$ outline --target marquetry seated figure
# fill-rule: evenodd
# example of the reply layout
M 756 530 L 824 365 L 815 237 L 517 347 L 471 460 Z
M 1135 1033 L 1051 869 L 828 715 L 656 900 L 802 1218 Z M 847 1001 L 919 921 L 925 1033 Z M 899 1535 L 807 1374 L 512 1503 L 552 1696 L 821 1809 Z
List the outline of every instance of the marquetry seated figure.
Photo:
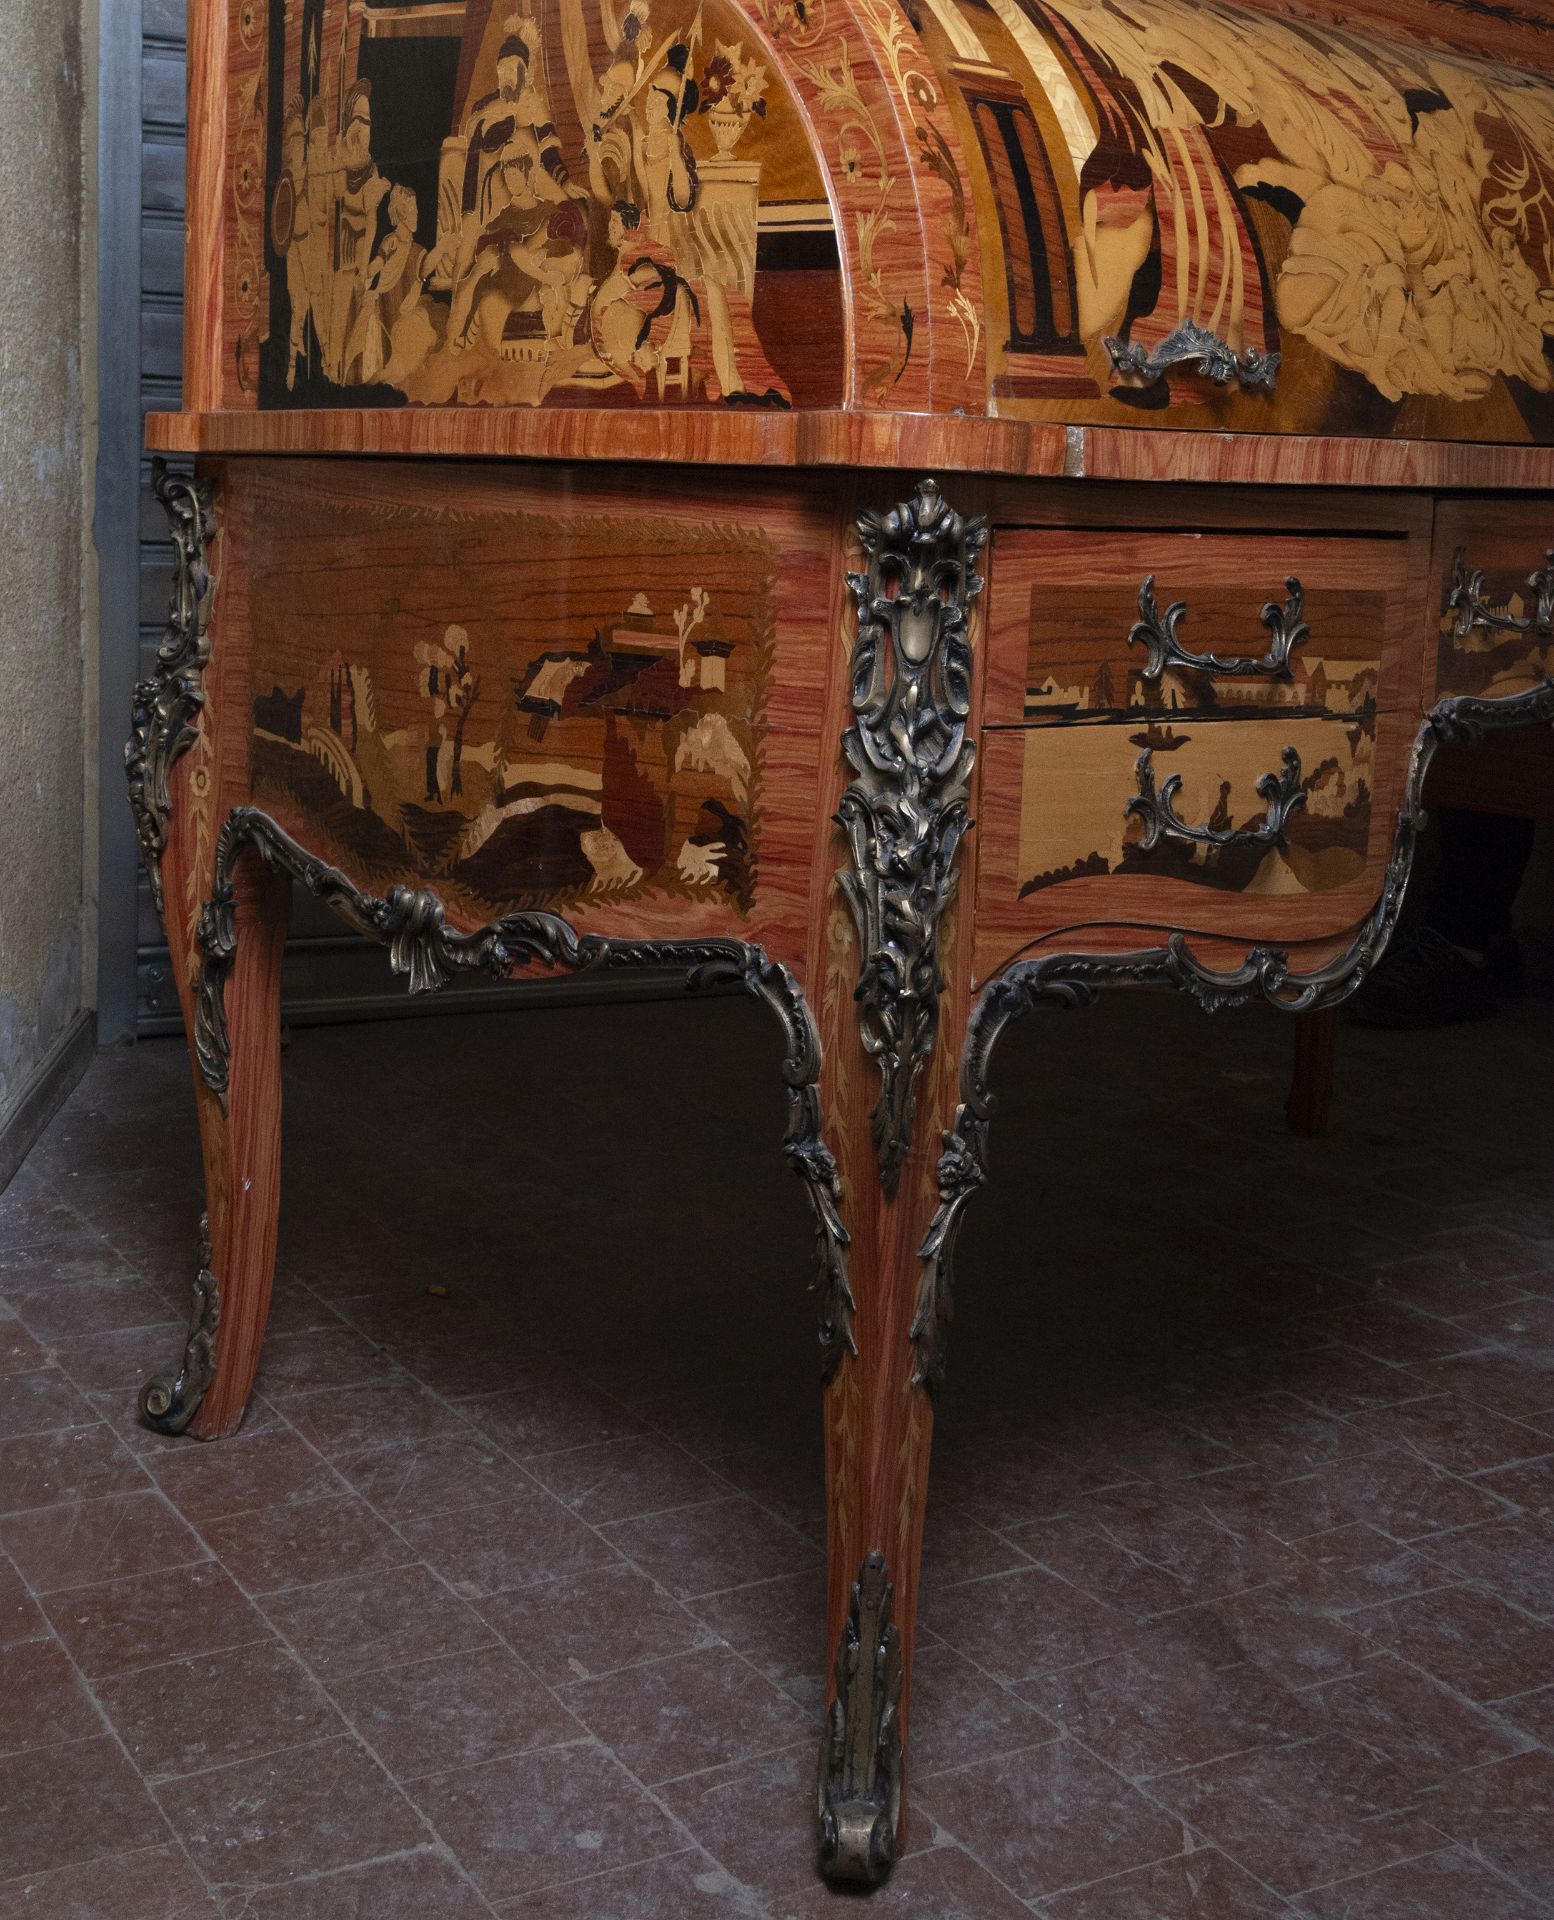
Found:
M 957 1227 L 988 1166 L 994 1043 L 1014 1017 L 1116 986 L 1181 987 L 1208 1009 L 1259 997 L 1300 1013 L 1332 1007 L 1373 967 L 1397 918 L 1435 747 L 1554 716 L 1554 528 L 1538 495 L 1554 481 L 1553 12 L 1434 0 L 1347 0 L 1341 34 L 1318 0 L 948 0 L 567 0 L 532 15 L 460 0 L 425 7 L 215 0 L 191 12 L 185 412 L 150 418 L 151 444 L 197 465 L 155 474 L 177 561 L 167 637 L 136 697 L 130 787 L 195 1058 L 208 1201 L 187 1351 L 141 1401 L 152 1424 L 214 1440 L 237 1429 L 258 1363 L 271 1285 L 280 1171 L 278 963 L 296 885 L 378 940 L 414 992 L 464 972 L 654 974 L 742 986 L 776 1017 L 789 1107 L 784 1147 L 813 1202 L 827 1465 L 831 1678 L 817 1791 L 821 1861 L 838 1878 L 879 1879 L 900 1843 L 918 1560 Z

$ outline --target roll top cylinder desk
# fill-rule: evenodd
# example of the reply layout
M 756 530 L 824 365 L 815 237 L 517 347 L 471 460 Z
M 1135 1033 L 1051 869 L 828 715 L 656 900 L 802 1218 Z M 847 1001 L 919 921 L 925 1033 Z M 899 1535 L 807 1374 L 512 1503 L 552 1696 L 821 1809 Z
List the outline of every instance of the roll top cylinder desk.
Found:
M 1340 1001 L 1373 967 L 1399 914 L 1435 747 L 1554 717 L 1554 30 L 1540 0 L 900 0 L 191 0 L 184 410 L 148 422 L 177 557 L 169 621 L 126 751 L 132 800 L 191 1039 L 207 1195 L 187 1349 L 141 1400 L 153 1425 L 213 1440 L 236 1430 L 258 1365 L 273 1269 L 280 1166 L 278 963 L 295 886 L 378 940 L 414 992 L 463 974 L 652 974 L 745 988 L 780 1029 L 789 1157 L 812 1201 L 827 1467 L 830 1693 L 820 1740 L 819 1849 L 833 1877 L 878 1880 L 901 1836 L 911 1650 L 935 1389 L 944 1367 L 956 1229 L 989 1168 L 994 1043 L 1018 1015 L 1118 987 L 1178 987 L 1208 1009 L 1260 998 L 1303 1015 Z

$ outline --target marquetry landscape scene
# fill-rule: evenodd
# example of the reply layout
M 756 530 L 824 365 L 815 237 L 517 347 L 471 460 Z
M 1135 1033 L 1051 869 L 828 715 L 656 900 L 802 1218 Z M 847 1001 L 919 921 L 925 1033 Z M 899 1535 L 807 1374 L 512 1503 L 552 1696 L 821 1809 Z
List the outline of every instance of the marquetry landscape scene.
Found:
M 490 517 L 330 506 L 321 521 L 291 501 L 264 514 L 255 538 L 248 602 L 252 633 L 251 774 L 256 801 L 365 886 L 428 882 L 491 917 L 518 907 L 668 894 L 748 908 L 754 888 L 761 717 L 774 643 L 774 545 L 762 532 L 603 518 Z M 353 569 L 338 566 L 342 549 L 359 556 Z
M 1221 891 L 1267 894 L 1316 894 L 1338 889 L 1362 877 L 1371 830 L 1376 716 L 1369 710 L 1349 718 L 1314 717 L 1228 726 L 1151 723 L 1130 735 L 1113 728 L 1033 728 L 1027 736 L 1020 819 L 1020 892 L 1022 897 L 1078 879 L 1110 873 L 1186 881 Z M 1147 845 L 1149 810 L 1165 806 L 1188 828 L 1237 837 L 1228 844 L 1176 839 L 1168 831 Z M 1281 815 L 1278 835 L 1264 838 L 1271 806 Z
M 232 11 L 238 377 L 266 406 L 399 403 L 786 406 L 837 403 L 841 391 L 842 297 L 830 206 L 804 127 L 781 77 L 731 0 L 352 0 L 247 0 Z

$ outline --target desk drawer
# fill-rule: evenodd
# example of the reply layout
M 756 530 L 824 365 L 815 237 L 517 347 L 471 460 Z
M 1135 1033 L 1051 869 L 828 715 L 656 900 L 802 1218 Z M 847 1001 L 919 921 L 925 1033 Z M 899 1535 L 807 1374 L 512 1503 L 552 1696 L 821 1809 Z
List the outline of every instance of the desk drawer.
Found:
M 1554 515 L 1545 504 L 1481 500 L 1444 502 L 1438 510 L 1432 571 L 1439 588 L 1440 636 L 1437 652 L 1435 698 L 1464 694 L 1499 698 L 1527 691 L 1554 672 L 1554 565 L 1547 551 L 1554 546 Z
M 1099 875 L 1218 894 L 1309 895 L 1335 891 L 1363 880 L 1371 847 L 1376 779 L 1376 721 L 1371 717 L 1314 716 L 1271 723 L 1236 720 L 1199 721 L 1175 731 L 1170 750 L 1147 745 L 1148 734 L 1109 726 L 1035 728 L 992 745 L 989 771 L 1018 779 L 1018 819 L 1014 843 L 1016 894 L 1021 899 Z
M 1179 716 L 1278 720 L 1370 712 L 1396 694 L 1384 684 L 1395 649 L 1387 646 L 1405 597 L 1407 542 L 1401 538 L 1168 533 L 1128 530 L 1001 529 L 994 542 L 989 620 L 987 725 L 1156 725 L 1168 735 Z

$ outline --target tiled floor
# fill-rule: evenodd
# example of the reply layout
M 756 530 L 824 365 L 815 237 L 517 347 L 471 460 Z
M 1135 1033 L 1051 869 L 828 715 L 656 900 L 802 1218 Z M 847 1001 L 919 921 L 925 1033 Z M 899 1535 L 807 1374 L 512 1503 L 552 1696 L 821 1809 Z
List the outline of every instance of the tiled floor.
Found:
M 300 1031 L 287 1058 L 287 1179 L 278 1293 L 259 1399 L 242 1437 L 216 1447 L 154 1439 L 132 1422 L 135 1383 L 177 1351 L 200 1206 L 183 1050 L 162 1042 L 102 1058 L 0 1205 L 0 1920 L 460 1920 L 496 1912 L 517 1920 L 809 1920 L 844 1907 L 812 1877 L 810 1810 L 821 1679 L 821 1507 L 805 1199 L 780 1160 L 776 1036 L 740 1001 Z M 1528 1005 L 1488 1028 L 1406 1039 L 1347 1032 L 1333 1134 L 1313 1145 L 1282 1130 L 1289 1025 L 1262 1010 L 1207 1022 L 1187 1004 L 1116 1000 L 1090 1015 L 1031 1019 L 1004 1046 L 993 1185 L 969 1221 L 934 1481 L 915 1717 L 912 1848 L 872 1912 L 918 1920 L 1254 1920 L 1529 1920 L 1554 1909 L 1554 1008 Z

